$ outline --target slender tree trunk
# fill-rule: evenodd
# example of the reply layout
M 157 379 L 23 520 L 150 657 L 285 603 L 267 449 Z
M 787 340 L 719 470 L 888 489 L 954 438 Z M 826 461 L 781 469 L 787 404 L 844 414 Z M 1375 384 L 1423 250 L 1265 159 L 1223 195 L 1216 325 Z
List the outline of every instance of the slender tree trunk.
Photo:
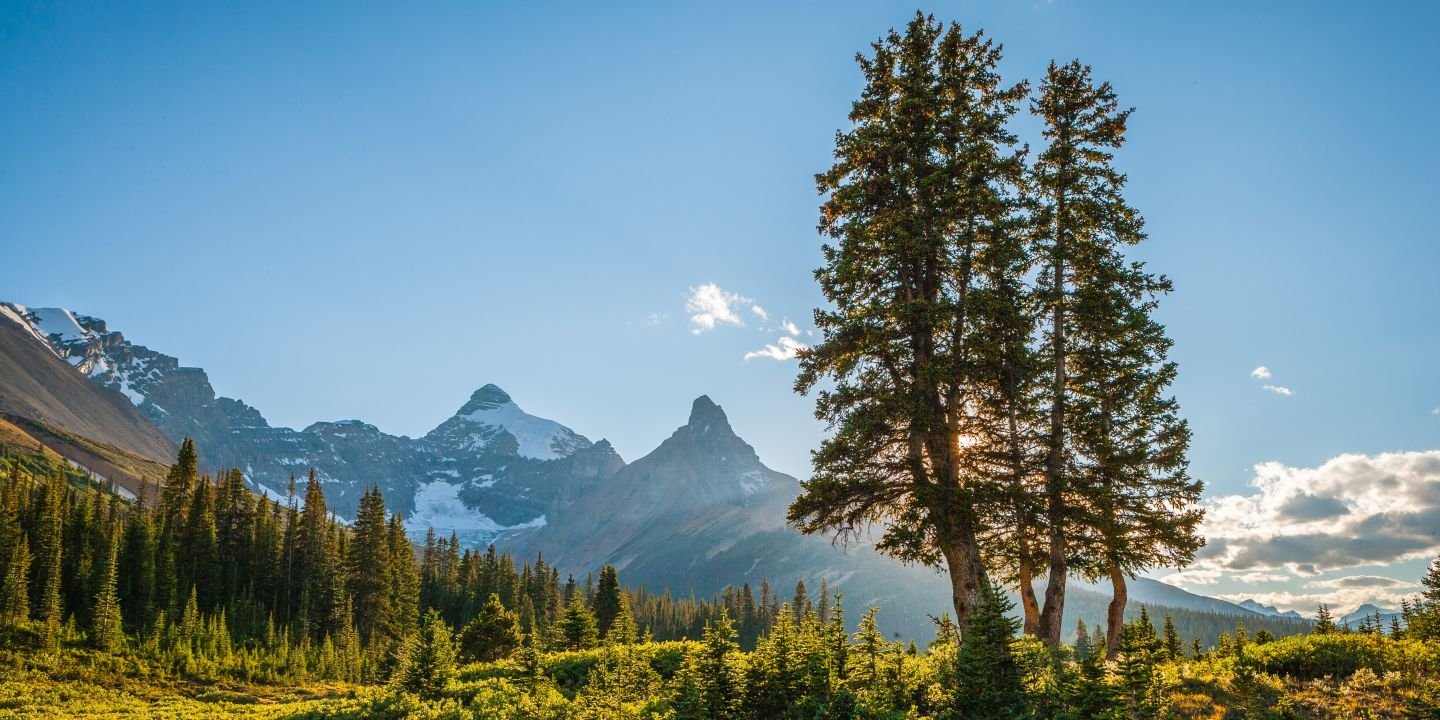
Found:
M 1023 632 L 1027 635 L 1038 636 L 1040 629 L 1040 611 L 1034 588 L 1034 571 L 1028 559 L 1022 559 L 1019 565 L 1019 591 L 1023 612 Z
M 1050 445 L 1046 465 L 1049 576 L 1045 596 L 1045 604 L 1041 614 L 1041 639 L 1052 647 L 1058 647 L 1061 635 L 1067 578 L 1064 476 L 1066 361 L 1064 296 L 1065 288 L 1065 195 L 1062 190 L 1057 199 L 1053 278 L 1052 344 L 1054 348 Z
M 1117 565 L 1112 565 L 1109 572 L 1112 585 L 1113 596 L 1108 606 L 1107 610 L 1106 659 L 1114 659 L 1119 652 L 1122 628 L 1124 623 L 1124 611 L 1128 601 L 1128 590 L 1125 575 Z

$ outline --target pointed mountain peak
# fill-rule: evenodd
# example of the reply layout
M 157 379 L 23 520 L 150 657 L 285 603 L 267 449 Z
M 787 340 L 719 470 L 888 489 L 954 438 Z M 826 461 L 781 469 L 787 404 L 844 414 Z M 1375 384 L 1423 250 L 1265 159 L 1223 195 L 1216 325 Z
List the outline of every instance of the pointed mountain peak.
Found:
M 456 415 L 468 415 L 477 411 L 494 409 L 505 405 L 514 404 L 511 396 L 495 384 L 487 384 L 473 392 L 467 403 L 458 411 Z
M 694 400 L 687 425 L 698 432 L 705 432 L 710 429 L 723 430 L 727 434 L 734 435 L 726 415 L 721 407 L 715 403 L 706 395 L 702 395 Z
M 468 401 L 455 415 L 425 436 L 433 441 L 447 442 L 456 447 L 474 448 L 484 446 L 505 447 L 505 443 L 493 445 L 501 431 L 513 438 L 513 442 L 505 452 L 545 460 L 568 456 L 577 450 L 592 446 L 590 441 L 572 430 L 556 422 L 528 414 L 515 403 L 509 394 L 496 385 L 487 384 L 474 392 Z

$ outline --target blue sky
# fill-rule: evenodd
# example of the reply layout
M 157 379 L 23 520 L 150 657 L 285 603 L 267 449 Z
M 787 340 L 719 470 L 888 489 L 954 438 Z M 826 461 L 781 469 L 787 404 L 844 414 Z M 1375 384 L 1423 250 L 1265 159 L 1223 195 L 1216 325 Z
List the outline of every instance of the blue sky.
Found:
M 791 394 L 795 363 L 745 355 L 779 343 L 786 318 L 803 334 L 819 297 L 810 274 L 819 261 L 813 172 L 822 170 L 860 82 L 852 55 L 916 7 L 881 3 L 456 3 L 452 4 L 222 3 L 33 4 L 15 1 L 0 7 L 0 298 L 100 315 L 132 339 L 207 369 L 218 391 L 256 405 L 273 423 L 301 427 L 319 419 L 363 418 L 390 432 L 420 435 L 453 413 L 477 386 L 495 381 L 528 410 L 613 442 L 628 460 L 646 453 L 684 421 L 692 397 L 708 392 L 771 466 L 803 477 L 823 428 L 811 418 L 809 400 Z M 1255 464 L 1311 469 L 1345 453 L 1419 452 L 1440 447 L 1440 241 L 1430 216 L 1439 188 L 1437 6 L 1431 4 L 1054 2 L 931 3 L 925 9 L 1003 41 L 1008 79 L 1037 78 L 1049 60 L 1080 57 L 1137 109 L 1120 163 L 1152 237 L 1136 254 L 1176 282 L 1161 310 L 1182 369 L 1176 391 L 1194 428 L 1193 469 L 1214 496 L 1254 496 Z M 686 300 L 706 283 L 726 292 L 739 319 L 698 333 Z M 1272 597 L 1361 572 L 1415 578 L 1423 560 L 1271 580 Z M 1197 578 L 1195 590 L 1236 592 L 1233 578 Z

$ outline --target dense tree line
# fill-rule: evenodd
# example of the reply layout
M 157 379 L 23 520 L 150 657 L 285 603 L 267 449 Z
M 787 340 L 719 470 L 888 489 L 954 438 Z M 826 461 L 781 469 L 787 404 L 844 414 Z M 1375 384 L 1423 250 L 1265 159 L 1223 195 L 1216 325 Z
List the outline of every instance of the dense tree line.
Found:
M 1114 590 L 1103 643 L 1112 657 L 1120 650 L 1128 577 L 1149 566 L 1186 564 L 1204 542 L 1196 533 L 1201 485 L 1186 473 L 1190 433 L 1169 390 L 1177 368 L 1167 357 L 1171 342 L 1151 314 L 1172 283 L 1125 256 L 1125 249 L 1144 240 L 1143 219 L 1124 199 L 1125 176 L 1114 168 L 1113 153 L 1124 141 L 1130 111 L 1120 107 L 1113 89 L 1080 63 L 1052 64 L 1033 93 L 1027 82 L 1007 83 L 998 72 L 1002 48 L 983 35 L 918 14 L 903 33 L 892 30 L 857 58 L 866 84 L 850 115 L 853 127 L 837 135 L 834 166 L 816 176 L 823 199 L 819 229 L 828 239 L 816 277 L 830 306 L 814 313 L 822 341 L 801 353 L 797 392 L 817 391 L 816 414 L 835 429 L 813 457 L 814 474 L 790 510 L 790 521 L 803 530 L 849 537 L 875 523 L 885 526 L 878 548 L 902 559 L 948 568 L 960 633 L 994 582 L 1015 588 L 1021 600 L 1023 630 L 1053 648 L 1061 642 L 1067 580 L 1108 578 Z M 1026 101 L 1044 140 L 1034 153 L 1009 129 Z
M 525 640 L 539 649 L 586 649 L 607 642 L 696 639 L 724 611 L 739 619 L 742 643 L 749 649 L 775 624 L 785 601 L 765 580 L 755 594 L 748 584 L 707 600 L 623 587 L 613 566 L 579 583 L 542 559 L 518 564 L 506 552 L 462 548 L 456 535 L 440 540 L 432 530 L 418 549 L 406 536 L 401 517 L 388 512 L 379 489 L 367 489 L 349 525 L 329 513 L 322 484 L 312 473 L 298 497 L 293 480 L 286 499 L 251 494 L 240 470 L 201 474 L 194 444 L 186 439 L 164 481 L 126 500 L 107 485 L 28 455 L 0 457 L 0 638 L 10 644 L 32 642 L 47 653 L 82 639 L 99 649 L 147 648 L 192 671 L 208 662 L 229 662 L 235 650 L 254 653 L 251 663 L 260 675 L 315 674 L 353 679 L 381 677 L 391 672 L 428 611 L 447 627 L 461 629 L 467 654 L 476 659 L 508 654 Z M 816 609 L 802 581 L 787 602 L 803 611 Z M 828 586 L 822 583 L 818 613 L 829 616 Z

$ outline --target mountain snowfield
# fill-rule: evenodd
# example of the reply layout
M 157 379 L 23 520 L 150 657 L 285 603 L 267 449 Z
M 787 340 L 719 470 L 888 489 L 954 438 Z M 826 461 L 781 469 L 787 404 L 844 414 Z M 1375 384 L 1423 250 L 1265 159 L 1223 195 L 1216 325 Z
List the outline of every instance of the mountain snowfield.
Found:
M 481 387 L 449 418 L 420 438 L 391 435 L 359 419 L 314 423 L 301 430 L 270 426 L 258 410 L 237 399 L 218 397 L 203 369 L 180 366 L 178 359 L 130 342 L 99 319 L 65 310 L 0 303 L 0 324 L 10 323 L 93 383 L 119 392 L 171 442 L 193 436 L 207 467 L 240 467 L 256 492 L 278 497 L 293 485 L 302 498 L 309 471 L 324 485 L 328 506 L 341 518 L 352 517 L 364 491 L 379 486 L 390 510 L 401 513 L 408 533 L 419 541 L 431 531 L 473 548 L 493 543 L 523 559 L 539 553 L 562 570 L 580 575 L 613 563 L 629 583 L 681 593 L 714 594 L 731 584 L 771 582 L 776 594 L 786 595 L 798 579 L 815 590 L 822 580 L 843 587 L 850 607 L 881 607 L 888 629 L 912 637 L 926 637 L 931 616 L 949 606 L 949 581 L 935 569 L 902 565 L 880 555 L 866 542 L 837 547 L 826 537 L 804 536 L 785 525 L 786 508 L 802 489 L 797 479 L 766 467 L 751 446 L 736 434 L 722 408 L 705 395 L 695 399 L 685 422 L 651 453 L 627 464 L 606 440 L 592 441 L 558 422 L 526 413 L 507 392 L 492 384 Z M 1141 577 L 1131 585 L 1132 601 L 1251 618 L 1269 613 L 1190 593 Z M 1108 586 L 1073 587 L 1077 605 L 1102 608 Z

